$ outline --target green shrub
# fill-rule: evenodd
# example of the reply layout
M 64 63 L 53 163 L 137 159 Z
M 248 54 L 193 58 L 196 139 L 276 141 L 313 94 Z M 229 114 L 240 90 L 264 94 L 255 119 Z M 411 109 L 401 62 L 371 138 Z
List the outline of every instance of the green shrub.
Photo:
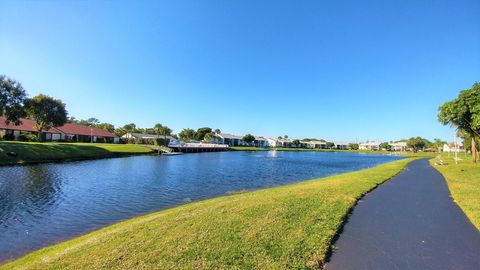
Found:
M 28 133 L 26 134 L 21 134 L 18 136 L 18 140 L 20 141 L 31 142 L 38 141 L 38 139 L 37 135 Z

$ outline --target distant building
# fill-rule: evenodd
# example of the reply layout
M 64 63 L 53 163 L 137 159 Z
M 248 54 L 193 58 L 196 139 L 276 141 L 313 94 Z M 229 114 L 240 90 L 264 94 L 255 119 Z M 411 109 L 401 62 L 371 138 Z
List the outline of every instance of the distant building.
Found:
M 306 148 L 322 149 L 326 149 L 326 142 L 324 141 L 319 141 L 315 140 L 313 141 L 301 141 L 302 146 Z
M 42 131 L 45 141 L 56 141 L 79 142 L 97 142 L 118 143 L 119 139 L 115 134 L 103 129 L 76 124 L 66 123 L 65 125 L 58 127 L 53 127 L 46 130 Z M 6 124 L 6 117 L 0 116 L 0 136 L 3 138 L 11 138 L 18 141 L 22 134 L 32 134 L 39 135 L 36 129 L 36 121 L 31 119 L 21 118 L 21 125 L 15 125 L 12 123 Z
M 268 147 L 268 140 L 265 138 L 261 136 L 255 136 L 255 141 L 253 143 L 255 147 L 262 147 L 260 148 Z
M 170 140 L 175 139 L 171 136 L 167 135 L 154 135 L 150 134 L 134 133 L 127 133 L 120 137 L 123 139 L 165 139 Z
M 380 147 L 381 142 L 377 142 L 373 141 L 375 142 L 370 142 L 360 143 L 359 146 L 359 150 L 365 150 L 376 151 L 381 150 Z
M 268 141 L 268 145 L 269 147 L 273 147 L 288 148 L 293 146 L 293 144 L 291 140 L 287 138 L 269 138 Z
M 247 145 L 249 144 L 242 140 L 243 136 L 241 136 L 225 133 L 217 133 L 219 134 L 214 134 L 214 136 L 221 144 L 225 144 L 231 146 L 249 146 Z
M 390 143 L 391 147 L 391 150 L 394 151 L 399 152 L 403 152 L 407 151 L 408 147 L 407 148 L 407 143 L 405 142 L 398 142 L 394 143 Z
M 349 148 L 349 143 L 341 141 L 336 141 L 332 142 L 334 143 L 334 148 L 340 150 L 348 150 Z
M 465 150 L 462 142 L 457 142 L 456 144 L 453 142 L 446 144 L 443 145 L 443 152 L 464 152 Z

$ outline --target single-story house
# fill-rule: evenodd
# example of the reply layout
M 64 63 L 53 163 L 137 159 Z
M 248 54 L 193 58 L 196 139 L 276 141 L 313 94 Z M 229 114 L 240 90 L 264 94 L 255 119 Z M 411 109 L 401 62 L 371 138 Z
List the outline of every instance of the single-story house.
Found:
M 42 131 L 45 141 L 57 141 L 80 142 L 99 142 L 118 143 L 119 139 L 115 134 L 103 129 L 76 124 L 66 123 L 65 125 L 58 127 L 53 127 L 46 130 Z M 36 129 L 36 121 L 24 118 L 20 119 L 22 124 L 16 125 L 13 123 L 6 124 L 6 117 L 0 116 L 0 135 L 2 138 L 11 137 L 17 141 L 22 134 L 34 134 L 38 136 L 38 132 Z
M 359 144 L 359 149 L 361 150 L 365 150 L 376 151 L 380 150 L 380 142 L 374 142 L 376 141 L 370 142 L 367 141 L 367 142 Z
M 407 143 L 405 142 L 397 142 L 395 143 L 390 143 L 391 147 L 391 150 L 394 151 L 404 152 L 407 151 L 408 147 L 407 148 Z
M 341 141 L 333 141 L 334 145 L 335 150 L 336 149 L 343 150 L 348 150 L 349 148 L 349 143 Z
M 443 146 L 443 152 L 464 152 L 465 150 L 462 142 L 455 142 L 457 143 L 452 142 L 451 143 L 445 144 Z
M 314 140 L 316 141 L 302 141 L 301 143 L 303 147 L 308 148 L 325 149 L 326 147 L 326 142 L 324 141 L 318 141 Z
M 217 133 L 213 136 L 222 144 L 226 144 L 230 146 L 249 146 L 247 145 L 249 144 L 242 140 L 243 136 L 241 136 L 225 133 Z
M 268 146 L 271 147 L 279 147 L 288 148 L 293 146 L 293 144 L 291 140 L 290 139 L 280 138 L 269 138 L 268 141 Z
M 268 147 L 268 140 L 265 138 L 261 136 L 255 136 L 255 139 L 253 143 L 255 147 Z

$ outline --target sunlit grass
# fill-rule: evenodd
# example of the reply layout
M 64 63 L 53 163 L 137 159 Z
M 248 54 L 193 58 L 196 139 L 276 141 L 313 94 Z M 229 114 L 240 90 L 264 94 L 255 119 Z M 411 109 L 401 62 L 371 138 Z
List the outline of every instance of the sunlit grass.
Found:
M 80 143 L 45 143 L 23 142 L 8 142 L 2 141 L 0 144 L 0 165 L 15 164 L 38 162 L 71 160 L 95 158 L 112 157 L 120 155 L 146 153 L 152 151 L 152 148 L 141 145 L 122 144 Z M 7 156 L 8 151 L 16 153 L 17 157 Z
M 431 164 L 445 176 L 449 188 L 454 200 L 461 208 L 476 227 L 480 230 L 480 163 L 473 163 L 468 155 L 461 154 L 457 155 L 462 159 L 455 165 L 454 155 L 450 153 L 450 157 L 445 153 L 442 154 L 442 159 L 448 163 L 447 165 L 433 165 L 440 160 L 437 158 L 430 160 Z
M 236 194 L 193 203 L 136 218 L 107 227 L 84 236 L 37 251 L 1 267 L 3 269 L 96 269 L 100 268 L 129 269 L 288 269 L 322 268 L 333 238 L 342 225 L 347 214 L 362 195 L 401 171 L 413 159 L 403 159 L 369 169 L 267 189 Z

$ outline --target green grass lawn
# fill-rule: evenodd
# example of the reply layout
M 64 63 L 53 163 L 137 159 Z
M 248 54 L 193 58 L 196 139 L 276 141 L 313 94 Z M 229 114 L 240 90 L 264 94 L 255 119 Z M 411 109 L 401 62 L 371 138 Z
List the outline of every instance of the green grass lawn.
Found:
M 466 156 L 463 154 L 458 154 L 461 159 L 456 165 L 452 153 L 449 158 L 446 153 L 443 153 L 441 158 L 449 164 L 436 166 L 433 164 L 439 160 L 437 158 L 430 160 L 431 164 L 441 173 L 443 174 L 446 179 L 449 188 L 454 200 L 460 207 L 476 227 L 480 230 L 480 163 L 475 164 L 471 161 L 470 156 Z
M 0 267 L 6 269 L 96 269 L 100 268 L 127 269 L 316 269 L 322 268 L 333 239 L 345 220 L 347 214 L 364 194 L 401 171 L 413 159 L 409 158 L 388 163 L 369 169 L 267 189 L 230 195 L 193 203 L 128 220 L 62 243 L 42 249 Z
M 0 165 L 30 163 L 52 161 L 57 161 L 83 159 L 111 157 L 122 155 L 147 153 L 153 150 L 148 146 L 127 144 L 73 143 L 44 143 L 22 142 L 8 142 L 2 141 L 0 144 Z M 10 157 L 5 153 L 12 152 L 17 153 L 18 157 Z

